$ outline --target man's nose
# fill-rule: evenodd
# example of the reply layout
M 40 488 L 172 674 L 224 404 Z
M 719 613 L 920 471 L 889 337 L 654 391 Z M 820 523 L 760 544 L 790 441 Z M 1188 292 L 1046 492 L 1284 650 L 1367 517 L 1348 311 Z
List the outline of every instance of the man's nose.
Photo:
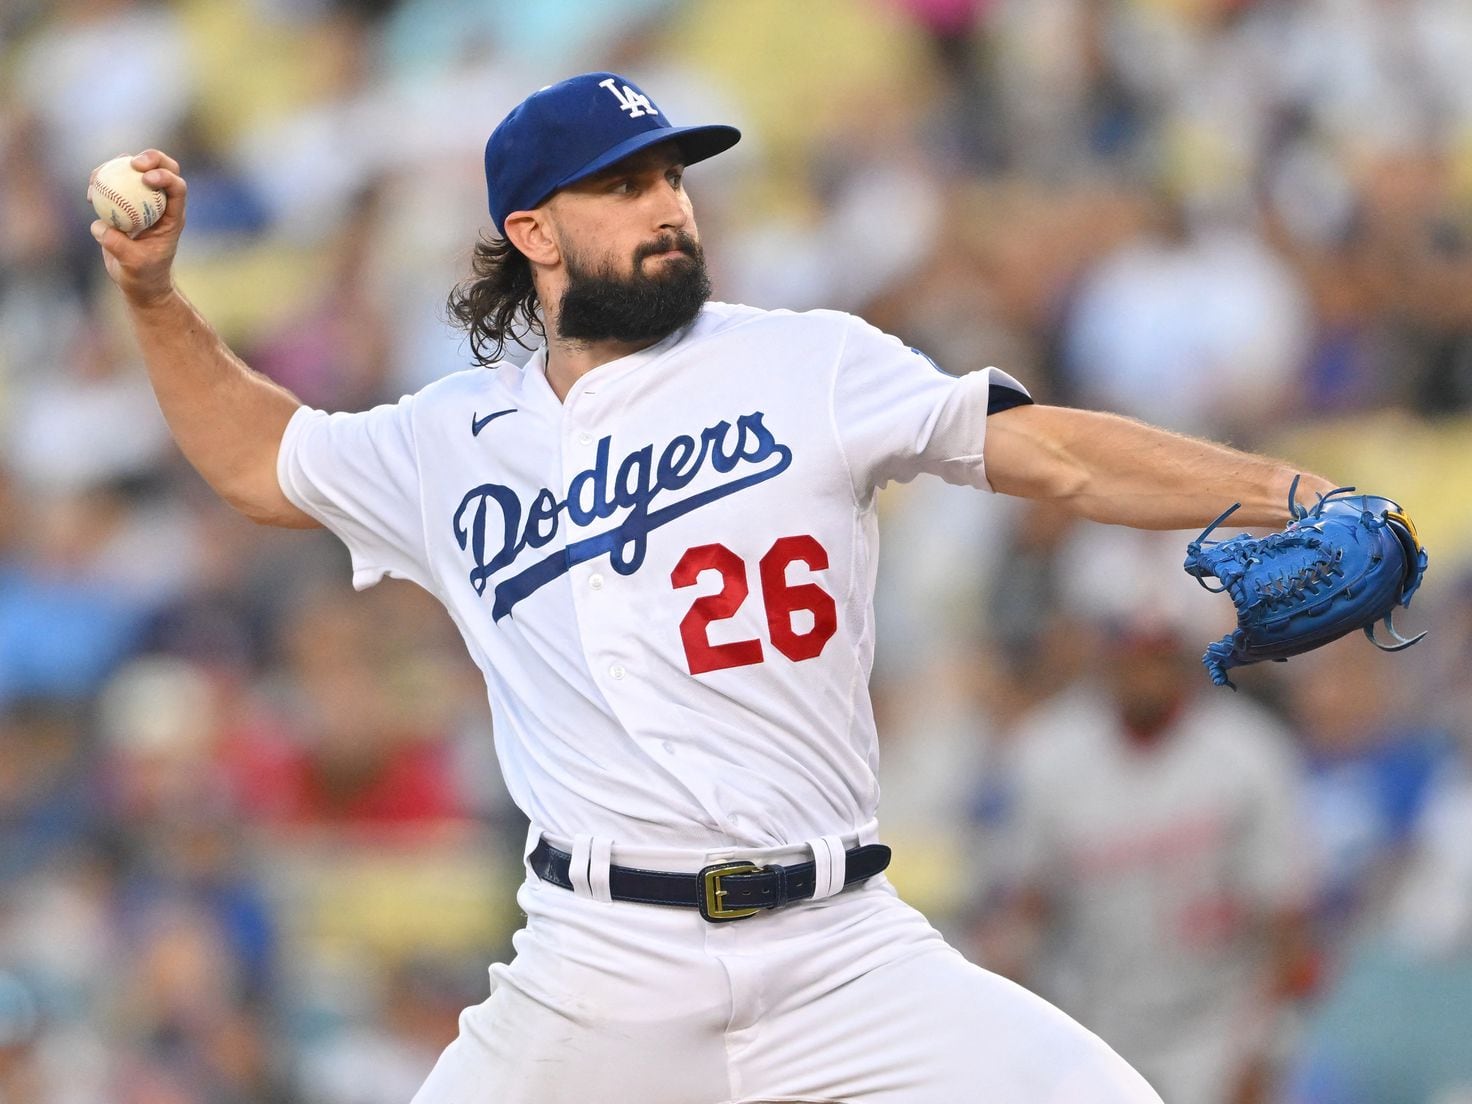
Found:
M 656 212 L 659 228 L 682 228 L 689 223 L 691 215 L 687 199 L 682 190 L 665 181 L 655 191 Z

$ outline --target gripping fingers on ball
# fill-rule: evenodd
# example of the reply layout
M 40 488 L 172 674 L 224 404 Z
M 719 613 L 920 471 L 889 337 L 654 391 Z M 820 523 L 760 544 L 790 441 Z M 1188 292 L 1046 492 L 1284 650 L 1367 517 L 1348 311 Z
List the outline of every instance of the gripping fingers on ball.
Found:
M 134 156 L 131 163 L 133 168 L 141 172 L 147 172 L 152 169 L 161 168 L 176 174 L 180 173 L 180 165 L 178 161 L 159 150 L 153 148 L 149 148 Z
M 142 173 L 145 184 L 164 192 L 167 200 L 165 210 L 159 221 L 182 219 L 184 202 L 188 191 L 187 183 L 181 174 L 180 165 L 177 160 L 157 149 L 151 148 L 143 151 L 133 157 L 130 162 L 131 167 Z
M 89 229 L 93 237 L 106 248 L 111 247 L 110 251 L 115 253 L 120 242 L 130 241 L 127 235 L 113 227 L 103 219 L 96 219 L 91 224 Z M 112 241 L 108 241 L 111 235 L 116 236 Z
M 145 172 L 143 179 L 145 184 L 164 192 L 167 198 L 166 208 L 163 217 L 167 217 L 170 212 L 177 212 L 187 193 L 187 182 L 174 171 L 162 167 Z

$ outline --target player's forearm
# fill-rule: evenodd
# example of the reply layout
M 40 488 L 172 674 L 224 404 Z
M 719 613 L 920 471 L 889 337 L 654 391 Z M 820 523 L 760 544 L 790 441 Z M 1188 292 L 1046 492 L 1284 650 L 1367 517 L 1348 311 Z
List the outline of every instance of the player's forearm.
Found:
M 276 457 L 286 425 L 300 404 L 288 391 L 247 367 L 230 349 L 198 311 L 176 289 L 164 297 L 143 302 L 125 295 L 129 316 L 161 409 L 180 450 L 206 481 L 227 503 L 254 520 L 269 524 L 304 527 L 316 524 L 285 498 L 276 476 Z
M 1204 526 L 1233 503 L 1242 503 L 1232 521 L 1247 526 L 1280 526 L 1288 521 L 1288 489 L 1300 469 L 1284 462 L 1178 434 L 1112 414 L 1038 405 L 1001 412 L 988 420 L 986 456 L 988 474 L 994 488 L 1003 493 L 1054 500 L 1079 515 L 1093 520 L 1145 529 L 1181 529 Z M 1312 503 L 1315 493 L 1333 489 L 1330 482 L 1310 473 L 1303 473 L 1298 492 L 1300 501 Z
M 276 460 L 285 427 L 299 404 L 287 391 L 248 369 L 176 289 L 171 272 L 185 217 L 187 186 L 174 159 L 154 148 L 134 156 L 114 159 L 93 172 L 88 193 L 100 217 L 90 228 L 100 246 L 106 271 L 121 291 L 163 414 L 187 459 L 228 503 L 256 522 L 306 528 L 316 523 L 284 497 L 276 476 Z

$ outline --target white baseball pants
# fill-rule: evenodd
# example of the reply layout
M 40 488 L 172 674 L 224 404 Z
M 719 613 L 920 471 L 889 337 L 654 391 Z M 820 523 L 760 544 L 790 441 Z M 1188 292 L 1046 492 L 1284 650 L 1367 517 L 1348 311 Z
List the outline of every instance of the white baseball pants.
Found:
M 691 870 L 733 857 L 729 852 L 659 853 L 587 845 L 587 838 L 563 849 L 602 857 L 575 893 L 528 877 L 517 896 L 528 922 L 515 936 L 513 962 L 491 966 L 491 997 L 461 1014 L 459 1036 L 445 1051 L 412 1104 L 835 1104 L 1161 1104 L 1146 1082 L 1098 1038 L 1027 990 L 967 962 L 879 876 L 841 893 L 728 923 L 710 925 L 694 910 L 605 899 L 607 861 L 650 869 Z M 790 848 L 736 855 L 760 863 L 809 861 L 823 848 Z

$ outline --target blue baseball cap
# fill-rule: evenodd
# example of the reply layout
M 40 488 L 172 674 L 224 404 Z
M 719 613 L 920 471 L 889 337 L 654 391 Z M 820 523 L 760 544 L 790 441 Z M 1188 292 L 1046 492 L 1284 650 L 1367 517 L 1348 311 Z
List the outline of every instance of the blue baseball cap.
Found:
M 490 216 L 498 233 L 503 233 L 503 220 L 508 214 L 536 207 L 559 189 L 587 177 L 644 148 L 669 140 L 676 140 L 688 165 L 730 149 L 740 138 L 740 131 L 727 125 L 676 127 L 634 83 L 610 71 L 578 75 L 538 90 L 513 109 L 493 131 L 484 150 Z

